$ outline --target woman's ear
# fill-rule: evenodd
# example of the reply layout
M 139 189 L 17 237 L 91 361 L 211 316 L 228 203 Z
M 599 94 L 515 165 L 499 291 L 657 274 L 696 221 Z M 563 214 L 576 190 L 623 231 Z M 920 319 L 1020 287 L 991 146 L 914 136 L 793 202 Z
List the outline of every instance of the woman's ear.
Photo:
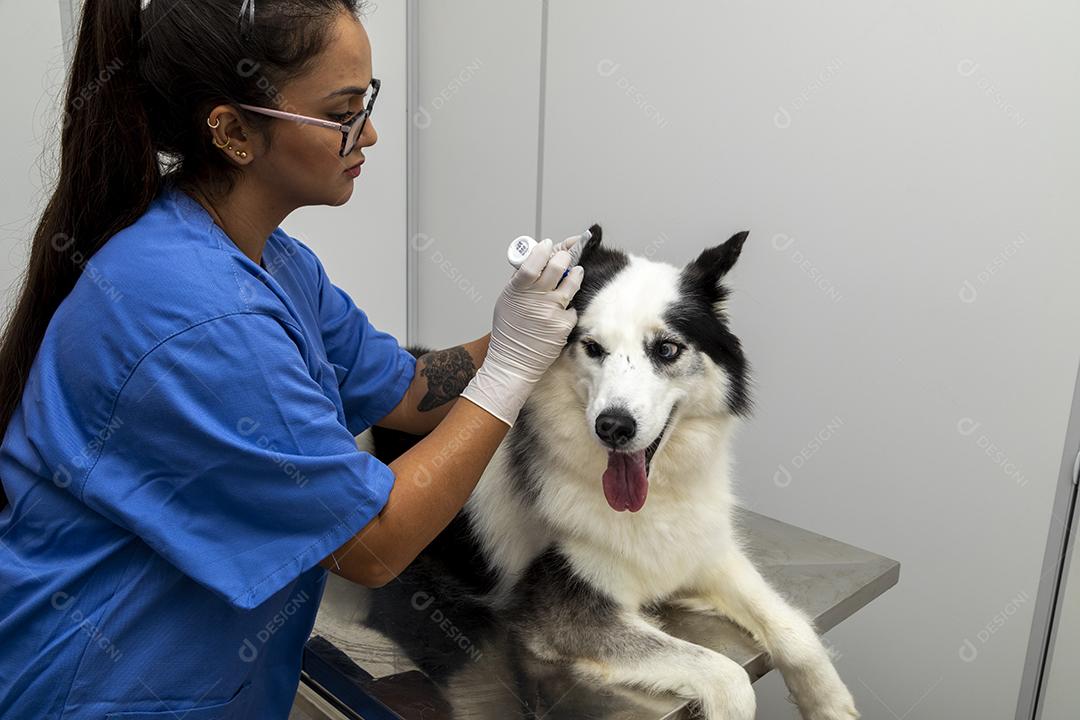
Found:
M 254 160 L 254 150 L 253 145 L 250 141 L 243 122 L 237 110 L 232 105 L 220 105 L 213 108 L 208 115 L 207 122 L 212 141 L 216 148 L 225 154 L 229 160 L 241 165 L 245 165 Z

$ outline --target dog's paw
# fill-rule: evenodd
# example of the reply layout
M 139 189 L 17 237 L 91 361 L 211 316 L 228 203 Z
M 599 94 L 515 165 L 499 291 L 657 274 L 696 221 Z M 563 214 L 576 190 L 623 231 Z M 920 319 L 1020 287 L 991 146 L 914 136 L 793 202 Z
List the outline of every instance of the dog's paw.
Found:
M 856 709 L 853 697 L 831 663 L 826 661 L 804 664 L 800 669 L 785 673 L 785 680 L 791 693 L 790 699 L 798 706 L 801 718 L 805 720 L 855 720 L 861 716 Z
M 811 711 L 802 715 L 805 720 L 858 720 L 861 716 L 852 704 L 840 707 Z
M 855 706 L 854 700 L 847 688 L 840 682 L 827 692 L 819 694 L 811 700 L 805 701 L 799 705 L 801 717 L 805 720 L 856 720 L 861 717 Z
M 741 677 L 737 676 L 723 682 L 714 692 L 710 692 L 700 700 L 702 716 L 707 720 L 754 720 L 756 715 L 756 696 L 748 676 L 739 668 Z

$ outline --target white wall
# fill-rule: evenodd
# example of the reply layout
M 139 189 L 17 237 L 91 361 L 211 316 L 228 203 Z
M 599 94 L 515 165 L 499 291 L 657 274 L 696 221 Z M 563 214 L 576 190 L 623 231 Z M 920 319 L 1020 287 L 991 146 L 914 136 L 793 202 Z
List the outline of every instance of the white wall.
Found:
M 541 4 L 531 0 L 462 0 L 451 3 L 426 0 L 419 3 L 418 49 L 418 106 L 413 113 L 418 161 L 417 235 L 413 240 L 417 263 L 419 339 L 432 347 L 446 347 L 482 336 L 491 330 L 493 304 L 513 269 L 506 263 L 505 248 L 514 237 L 535 231 L 541 36 Z
M 750 229 L 750 239 L 734 275 L 733 319 L 757 373 L 757 413 L 738 439 L 740 491 L 750 508 L 893 557 L 903 562 L 900 584 L 828 635 L 843 656 L 838 665 L 867 717 L 1004 719 L 1014 716 L 1080 347 L 1080 313 L 1077 142 L 1073 124 L 1080 106 L 1073 38 L 1080 7 L 1059 3 L 847 1 L 828 4 L 614 0 L 550 0 L 541 215 L 543 234 L 559 238 L 600 220 L 607 241 L 679 264 L 738 230 Z M 530 38 L 482 60 L 507 72 L 477 72 L 452 99 L 420 165 L 437 189 L 420 206 L 421 228 L 444 240 L 443 253 L 455 267 L 498 268 L 503 242 L 532 230 L 526 144 L 538 123 L 522 119 L 536 102 L 533 40 L 541 31 L 538 4 L 421 3 L 422 79 L 450 75 L 481 46 L 493 48 L 506 33 Z M 429 273 L 421 298 L 422 338 L 449 344 L 482 333 L 503 275 L 474 280 L 485 300 L 470 307 L 462 289 Z M 773 673 L 758 685 L 762 718 L 794 717 L 779 677 Z M 519 145 L 503 144 L 513 126 Z
M 0 118 L 0 144 L 3 148 L 4 192 L 0 194 L 0 289 L 5 305 L 12 302 L 29 254 L 29 243 L 40 212 L 44 207 L 55 173 L 59 132 L 51 129 L 59 117 L 62 98 L 64 63 L 59 6 L 56 2 L 2 2 L 0 6 L 0 45 L 3 49 L 4 62 L 0 63 L 0 78 L 3 82 L 6 111 Z

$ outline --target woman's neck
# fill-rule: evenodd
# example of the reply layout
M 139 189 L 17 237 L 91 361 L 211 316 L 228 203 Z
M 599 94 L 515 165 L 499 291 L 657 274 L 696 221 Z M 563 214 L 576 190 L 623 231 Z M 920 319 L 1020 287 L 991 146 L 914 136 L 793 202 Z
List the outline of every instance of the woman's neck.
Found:
M 278 207 L 268 199 L 267 194 L 256 192 L 247 184 L 240 180 L 227 196 L 213 194 L 197 187 L 191 189 L 190 193 L 239 249 L 256 263 L 260 263 L 265 245 L 269 236 L 280 224 L 291 210 Z

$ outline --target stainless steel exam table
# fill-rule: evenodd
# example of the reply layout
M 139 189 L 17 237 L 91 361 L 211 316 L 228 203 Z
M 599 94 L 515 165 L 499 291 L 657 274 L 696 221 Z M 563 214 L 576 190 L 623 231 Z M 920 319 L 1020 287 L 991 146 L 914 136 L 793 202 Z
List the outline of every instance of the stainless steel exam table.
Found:
M 358 718 L 365 720 L 512 720 L 679 720 L 691 717 L 684 700 L 672 695 L 655 696 L 633 689 L 599 687 L 577 680 L 563 667 L 538 661 L 518 646 L 494 618 L 453 592 L 395 582 L 373 591 L 331 575 L 305 655 L 301 687 L 291 720 Z M 813 616 L 821 632 L 832 628 L 893 586 L 899 579 L 899 562 L 744 509 L 738 509 L 737 523 L 743 528 L 754 564 L 780 593 Z M 667 632 L 721 652 L 741 663 L 755 681 L 772 667 L 742 629 L 722 618 L 666 607 L 663 616 Z

